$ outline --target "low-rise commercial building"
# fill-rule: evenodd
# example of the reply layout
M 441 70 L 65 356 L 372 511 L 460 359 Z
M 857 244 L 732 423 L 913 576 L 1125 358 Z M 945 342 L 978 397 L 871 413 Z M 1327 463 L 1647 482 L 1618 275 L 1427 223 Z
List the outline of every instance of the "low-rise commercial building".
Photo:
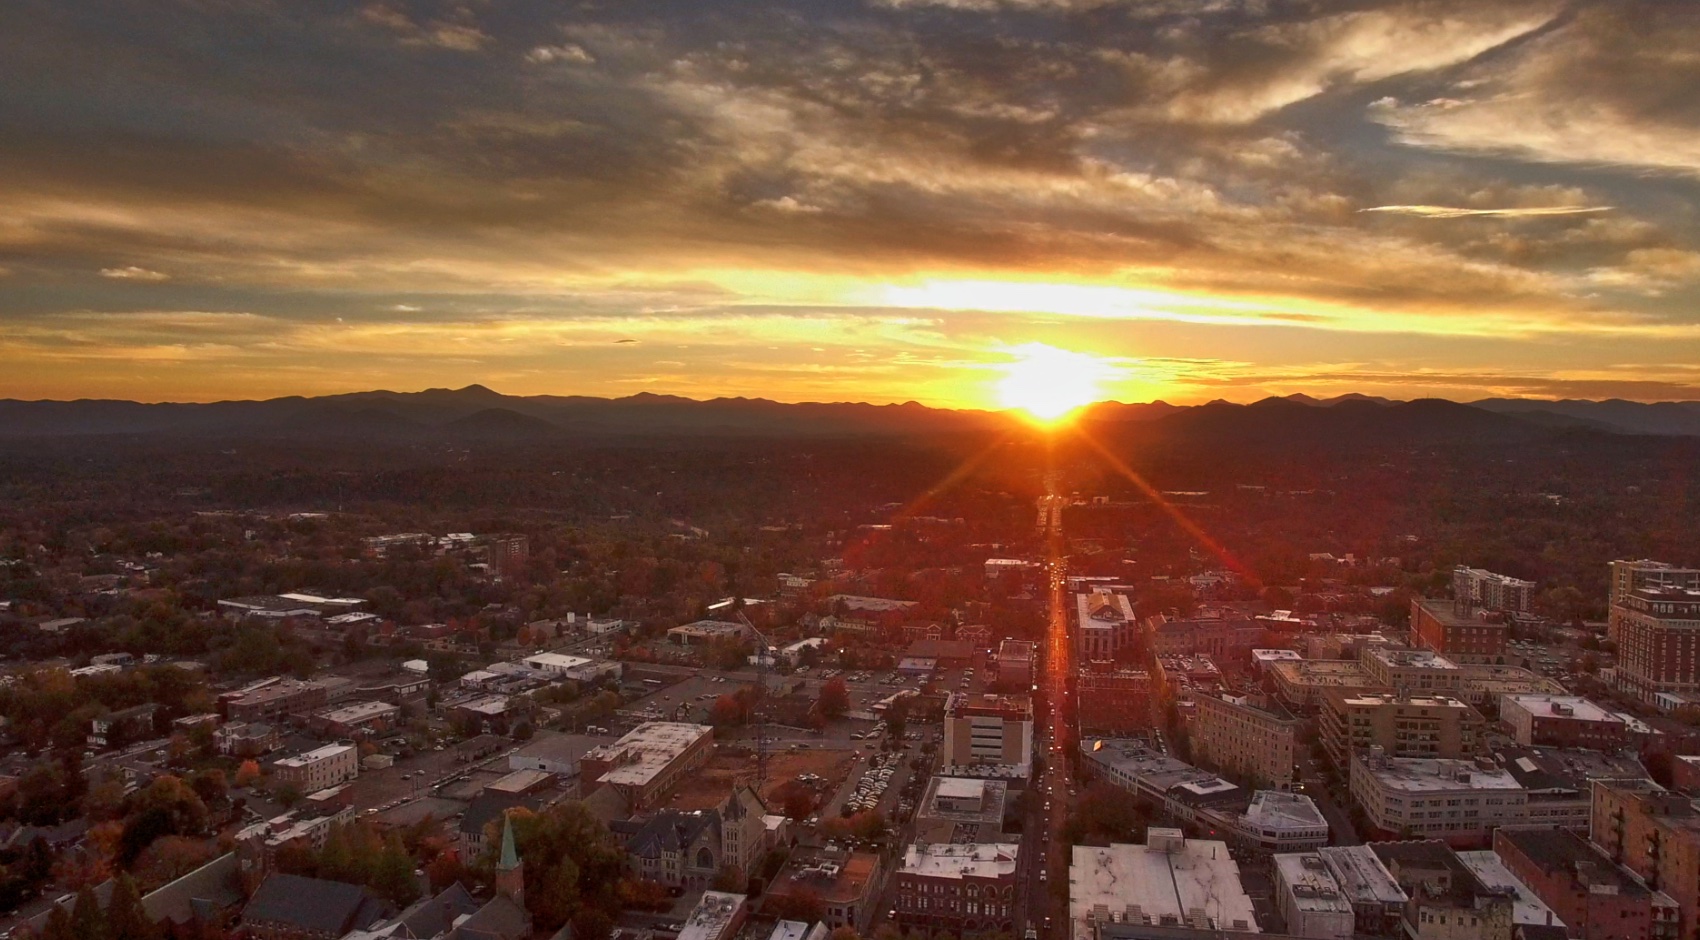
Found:
M 1274 884 L 1278 909 L 1286 923 L 1287 935 L 1315 940 L 1351 940 L 1355 926 L 1353 908 L 1321 855 L 1314 853 L 1274 855 Z
M 1069 878 L 1069 940 L 1095 940 L 1095 925 L 1121 922 L 1144 925 L 1255 934 L 1258 930 L 1252 903 L 1242 887 L 1238 865 L 1223 842 L 1186 839 L 1180 830 L 1149 826 L 1145 845 L 1073 846 Z
M 707 761 L 713 750 L 714 740 L 712 726 L 672 722 L 648 722 L 639 725 L 617 741 L 588 750 L 579 760 L 580 793 L 587 794 L 602 785 L 616 788 L 635 811 L 648 808 L 665 796 L 685 775 Z
M 1629 782 L 1647 779 L 1647 772 L 1637 759 L 1627 753 L 1609 753 L 1582 749 L 1526 748 L 1506 747 L 1497 756 L 1506 770 L 1527 793 L 1527 823 L 1532 826 L 1548 826 L 1588 831 L 1592 812 L 1591 785 L 1594 780 Z
M 1500 722 L 1516 742 L 1524 746 L 1538 745 L 1615 751 L 1628 745 L 1630 741 L 1629 725 L 1621 717 L 1581 696 L 1540 694 L 1513 694 L 1500 697 Z
M 1223 820 L 1227 832 L 1243 844 L 1262 851 L 1291 853 L 1317 849 L 1330 841 L 1330 825 L 1310 796 L 1282 791 L 1260 790 L 1253 794 L 1244 812 Z
M 523 659 L 524 664 L 539 672 L 557 678 L 581 682 L 590 682 L 609 677 L 617 679 L 622 675 L 623 664 L 617 661 L 593 659 L 557 653 L 540 653 Z
M 322 683 L 285 678 L 273 678 L 219 696 L 219 702 L 228 720 L 235 722 L 275 722 L 291 715 L 307 715 L 328 703 L 328 691 Z
M 1367 936 L 1393 936 L 1399 933 L 1404 909 L 1409 897 L 1369 845 L 1352 846 L 1330 846 L 1317 849 L 1353 911 L 1356 933 Z
M 1012 843 L 985 844 L 913 844 L 908 847 L 896 873 L 896 922 L 907 929 L 933 931 L 946 930 L 960 937 L 989 932 L 1014 933 L 1019 845 Z
M 1014 689 L 1027 689 L 1033 684 L 1036 645 L 1031 641 L 1011 639 L 1004 639 L 1000 644 L 996 658 L 997 680 L 1003 686 Z
M 309 723 L 316 733 L 333 737 L 350 737 L 358 733 L 378 732 L 393 725 L 400 717 L 401 709 L 395 704 L 374 701 L 356 703 L 316 714 Z
M 299 755 L 278 760 L 273 765 L 274 775 L 279 782 L 295 785 L 302 793 L 310 793 L 355 779 L 359 775 L 358 752 L 354 746 L 345 744 L 332 744 L 309 751 Z
M 1473 761 L 1419 758 L 1390 758 L 1373 748 L 1352 755 L 1350 766 L 1350 792 L 1368 821 L 1372 839 L 1436 839 L 1460 847 L 1485 847 L 1492 827 L 1527 823 L 1528 794 L 1510 773 L 1485 759 Z
M 1351 694 L 1386 690 L 1358 660 L 1304 660 L 1276 662 L 1270 666 L 1270 674 L 1274 682 L 1278 696 L 1290 708 L 1308 710 L 1316 706 L 1323 695 L 1332 692 Z
M 1372 842 L 1371 848 L 1409 896 L 1402 918 L 1402 934 L 1409 940 L 1513 940 L 1514 899 L 1507 891 L 1484 884 L 1443 842 L 1435 841 Z
M 767 891 L 765 904 L 783 904 L 785 899 L 802 895 L 820 899 L 824 909 L 822 920 L 830 929 L 847 926 L 860 932 L 867 930 L 881 881 L 881 863 L 879 854 L 833 848 L 817 849 L 800 846 Z
M 742 640 L 750 635 L 748 628 L 743 623 L 709 620 L 702 620 L 672 628 L 667 631 L 668 640 L 676 645 L 693 646 L 705 645 L 716 640 Z
M 677 940 L 729 940 L 737 936 L 748 917 L 747 895 L 712 890 L 705 891 L 678 934 Z

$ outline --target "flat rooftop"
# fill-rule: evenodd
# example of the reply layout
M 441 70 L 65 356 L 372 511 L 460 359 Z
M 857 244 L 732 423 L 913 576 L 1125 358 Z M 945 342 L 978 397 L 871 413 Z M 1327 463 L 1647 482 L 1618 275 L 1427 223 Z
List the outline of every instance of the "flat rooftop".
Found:
M 276 762 L 277 766 L 296 767 L 303 767 L 311 763 L 334 757 L 353 750 L 352 745 L 338 745 L 334 744 L 320 747 L 293 757 L 283 758 Z
M 1364 657 L 1372 658 L 1390 668 L 1407 668 L 1441 670 L 1457 670 L 1461 667 L 1455 662 L 1432 651 L 1390 648 L 1377 646 L 1366 648 L 1363 653 Z
M 1531 713 L 1535 718 L 1599 722 L 1622 722 L 1616 714 L 1582 696 L 1539 694 L 1509 694 L 1502 697 L 1502 702 L 1511 702 Z
M 900 871 L 922 877 L 958 880 L 967 877 L 989 878 L 994 879 L 1013 875 L 1017 868 L 1019 845 L 1012 843 L 958 845 L 950 844 L 911 844 L 906 850 Z
M 1565 926 L 1564 922 L 1526 885 L 1507 869 L 1497 854 L 1493 850 L 1457 851 L 1458 859 L 1487 887 L 1505 889 L 1513 898 L 1513 923 L 1517 925 L 1542 925 Z
M 678 934 L 678 940 L 719 940 L 746 902 L 746 895 L 711 890 L 705 892 L 689 916 L 684 927 Z
M 1504 768 L 1484 769 L 1473 761 L 1435 758 L 1387 758 L 1383 766 L 1375 766 L 1362 757 L 1355 757 L 1358 766 L 1374 776 L 1384 789 L 1408 793 L 1441 792 L 1465 789 L 1519 791 L 1524 787 Z
M 673 722 L 648 722 L 638 726 L 614 743 L 599 746 L 585 753 L 581 760 L 601 760 L 618 764 L 599 779 L 605 783 L 635 786 L 645 785 L 694 744 L 712 731 L 711 726 Z
M 1297 829 L 1330 828 L 1327 820 L 1310 797 L 1300 794 L 1269 790 L 1261 790 L 1254 793 L 1244 817 L 1247 824 L 1262 829 Z
M 1238 867 L 1224 842 L 1185 840 L 1170 852 L 1141 845 L 1117 844 L 1105 847 L 1073 846 L 1069 880 L 1069 913 L 1073 938 L 1088 940 L 1092 935 L 1089 920 L 1094 911 L 1132 913 L 1150 918 L 1153 925 L 1192 926 L 1196 928 L 1258 932 L 1254 909 L 1242 886 Z M 1201 915 L 1203 923 L 1188 923 L 1193 915 Z
M 1316 853 L 1276 854 L 1273 860 L 1283 882 L 1290 887 L 1295 905 L 1299 910 L 1309 913 L 1332 913 L 1351 914 L 1354 909 L 1322 857 Z
M 1324 847 L 1316 851 L 1326 862 L 1345 896 L 1354 903 L 1376 903 L 1388 905 L 1402 905 L 1408 901 L 1407 895 L 1371 848 L 1365 845 Z

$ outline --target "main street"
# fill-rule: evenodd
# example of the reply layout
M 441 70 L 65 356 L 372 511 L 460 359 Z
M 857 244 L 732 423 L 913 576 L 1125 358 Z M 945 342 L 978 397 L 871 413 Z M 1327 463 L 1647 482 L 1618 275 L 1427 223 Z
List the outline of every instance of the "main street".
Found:
M 1038 860 L 1042 874 L 1036 884 L 1029 880 L 1025 909 L 1027 924 L 1046 940 L 1065 940 L 1067 935 L 1066 888 L 1071 849 L 1063 837 L 1071 787 L 1070 764 L 1066 750 L 1075 739 L 1068 725 L 1071 709 L 1068 677 L 1072 674 L 1072 648 L 1068 628 L 1065 557 L 1061 522 L 1063 499 L 1057 492 L 1054 473 L 1046 479 L 1045 511 L 1040 514 L 1045 529 L 1049 601 L 1043 672 L 1034 681 L 1043 687 L 1044 713 L 1035 717 L 1045 746 L 1042 756 L 1043 771 L 1033 782 L 1039 823 L 1025 844 L 1044 849 Z

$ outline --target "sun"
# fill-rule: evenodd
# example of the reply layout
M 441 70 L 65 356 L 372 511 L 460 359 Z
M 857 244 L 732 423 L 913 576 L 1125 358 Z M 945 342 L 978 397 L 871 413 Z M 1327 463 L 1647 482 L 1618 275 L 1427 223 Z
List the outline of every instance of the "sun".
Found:
M 1100 399 L 1102 382 L 1107 378 L 1110 370 L 1105 362 L 1091 355 L 1057 348 L 1040 343 L 1029 343 L 1009 350 L 1017 358 L 1004 366 L 1005 376 L 998 384 L 999 398 L 1005 407 L 1023 410 L 1043 423 L 1054 423 L 1077 409 Z

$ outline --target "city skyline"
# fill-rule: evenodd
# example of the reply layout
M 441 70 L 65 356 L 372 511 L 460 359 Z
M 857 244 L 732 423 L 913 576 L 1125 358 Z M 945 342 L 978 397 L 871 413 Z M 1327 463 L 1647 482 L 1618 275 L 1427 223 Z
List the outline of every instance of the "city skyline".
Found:
M 1695 222 L 1699 66 L 1686 54 L 1700 27 L 1676 2 L 1443 2 L 1282 3 L 1217 0 L 894 0 L 613 5 L 382 3 L 305 10 L 258 1 L 167 6 L 15 4 L 0 16 L 0 349 L 0 397 L 205 401 L 485 384 L 510 394 L 731 396 L 993 408 L 1027 404 L 1008 385 L 1053 391 L 1047 375 L 1075 380 L 1070 400 L 1252 401 L 1269 395 L 1700 399 L 1700 231 Z

